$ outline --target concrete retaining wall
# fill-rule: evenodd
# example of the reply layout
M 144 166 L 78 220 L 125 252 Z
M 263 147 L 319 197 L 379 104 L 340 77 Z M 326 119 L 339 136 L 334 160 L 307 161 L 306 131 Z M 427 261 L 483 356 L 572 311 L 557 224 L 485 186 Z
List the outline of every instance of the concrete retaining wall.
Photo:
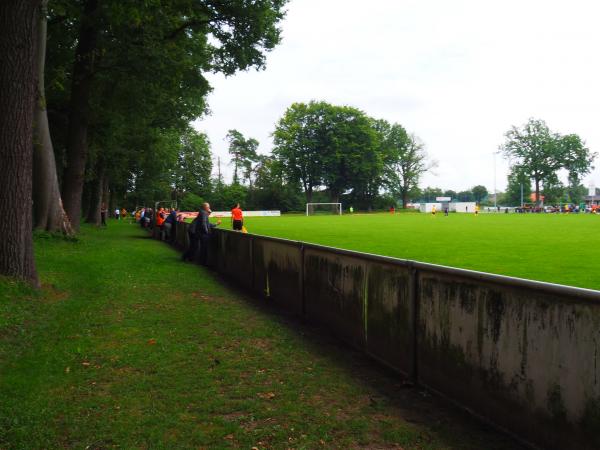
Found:
M 216 270 L 243 286 L 294 313 L 323 326 L 342 339 L 392 368 L 514 434 L 546 448 L 600 448 L 600 292 L 444 267 L 274 238 L 217 230 L 213 241 Z

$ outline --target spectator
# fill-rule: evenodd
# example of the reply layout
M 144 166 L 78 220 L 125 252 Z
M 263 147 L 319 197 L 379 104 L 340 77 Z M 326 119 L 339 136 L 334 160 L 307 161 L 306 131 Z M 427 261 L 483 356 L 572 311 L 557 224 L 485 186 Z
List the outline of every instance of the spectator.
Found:
M 216 224 L 210 223 L 209 217 L 212 212 L 209 203 L 204 203 L 200 212 L 200 216 L 201 218 L 199 223 L 200 229 L 199 228 L 200 240 L 200 264 L 204 265 L 208 265 L 209 249 L 210 241 L 212 233 L 212 229 L 221 224 L 221 220 L 218 220 Z
M 104 202 L 103 203 L 102 201 L 100 214 L 101 218 L 101 224 L 102 226 L 106 226 L 107 225 L 106 220 L 108 212 L 106 205 Z
M 120 212 L 119 208 L 116 208 L 114 212 L 115 218 L 115 219 L 119 220 L 120 218 Z
M 164 229 L 163 225 L 166 217 L 166 214 L 164 208 L 159 208 L 159 209 L 156 214 L 156 224 L 158 236 L 160 240 L 164 240 Z
M 232 228 L 237 231 L 242 231 L 243 227 L 243 213 L 240 207 L 240 203 L 237 203 L 235 207 L 231 210 Z
M 169 214 L 165 220 L 163 225 L 165 233 L 165 239 L 171 243 L 175 242 L 175 235 L 177 219 L 177 211 L 173 209 Z
M 196 255 L 198 248 L 200 236 L 200 231 L 199 233 L 200 226 L 199 224 L 201 220 L 201 209 L 188 228 L 189 245 L 187 250 L 183 253 L 182 258 L 183 261 L 193 261 Z
M 151 229 L 153 228 L 153 212 L 152 208 L 147 208 L 145 214 L 145 227 L 147 227 Z

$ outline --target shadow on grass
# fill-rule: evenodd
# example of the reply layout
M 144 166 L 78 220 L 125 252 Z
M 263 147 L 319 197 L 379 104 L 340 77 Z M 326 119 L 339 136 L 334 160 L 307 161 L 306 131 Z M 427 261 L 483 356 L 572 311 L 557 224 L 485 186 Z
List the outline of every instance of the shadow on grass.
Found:
M 404 420 L 434 432 L 448 442 L 456 443 L 460 442 L 456 448 L 483 448 L 496 450 L 533 448 L 498 430 L 447 400 L 412 383 L 409 379 L 376 361 L 333 335 L 326 329 L 301 318 L 284 309 L 273 301 L 249 292 L 214 271 L 206 271 L 218 282 L 229 287 L 233 295 L 245 300 L 258 313 L 285 326 L 304 341 L 311 352 L 322 357 L 351 375 L 355 379 L 377 393 L 369 398 L 375 414 L 379 405 L 393 407 Z
M 378 413 L 378 407 L 392 407 L 398 416 L 407 422 L 420 427 L 435 434 L 451 445 L 450 448 L 503 450 L 529 448 L 524 444 L 520 443 L 510 436 L 499 431 L 447 400 L 411 383 L 407 378 L 378 362 L 334 336 L 327 329 L 300 318 L 273 301 L 248 291 L 226 278 L 213 271 L 203 268 L 206 274 L 223 286 L 227 286 L 232 298 L 244 300 L 257 314 L 283 325 L 304 342 L 311 353 L 322 358 L 351 376 L 355 381 L 367 387 L 371 394 L 369 399 L 374 415 Z M 169 246 L 178 252 L 177 263 L 180 263 L 181 250 L 173 246 Z M 152 235 L 133 236 L 138 239 L 151 239 Z

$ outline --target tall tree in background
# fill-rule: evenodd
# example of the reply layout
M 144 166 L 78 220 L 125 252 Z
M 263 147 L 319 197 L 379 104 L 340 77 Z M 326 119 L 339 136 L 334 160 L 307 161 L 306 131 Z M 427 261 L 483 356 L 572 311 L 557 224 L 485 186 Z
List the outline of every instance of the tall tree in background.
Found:
M 421 178 L 424 173 L 436 166 L 436 162 L 429 160 L 423 144 L 415 135 L 409 135 L 401 125 L 397 124 L 393 124 L 383 128 L 383 143 L 385 150 L 385 178 L 387 187 L 395 194 L 400 195 L 404 209 L 409 201 L 409 197 L 418 187 Z
M 561 169 L 566 169 L 572 178 L 578 177 L 589 172 L 592 168 L 591 163 L 597 154 L 591 153 L 579 136 L 573 134 L 564 136 L 551 132 L 543 120 L 530 119 L 522 128 L 513 127 L 505 134 L 506 140 L 502 148 L 507 158 L 513 160 L 515 168 L 519 173 L 527 175 L 534 182 L 534 189 L 537 205 L 541 203 L 541 186 L 550 188 L 555 192 L 558 181 L 557 172 Z
M 324 118 L 317 133 L 319 138 L 320 145 L 324 150 L 322 157 L 323 169 L 323 182 L 329 192 L 331 202 L 339 202 L 341 194 L 348 190 L 352 190 L 364 197 L 372 197 L 378 190 L 379 186 L 373 186 L 371 180 L 378 180 L 383 169 L 383 165 L 378 143 L 379 136 L 372 126 L 372 120 L 363 112 L 353 107 L 332 105 L 322 102 L 313 106 L 318 108 L 317 114 Z
M 38 282 L 33 253 L 32 230 L 32 170 L 33 148 L 33 120 L 36 97 L 36 48 L 40 1 L 26 0 L 5 0 L 0 3 L 0 54 L 3 60 L 0 66 L 0 143 L 0 164 L 3 174 L 3 189 L 0 198 L 0 209 L 8 216 L 0 222 L 0 275 L 10 276 L 26 280 L 37 286 Z
M 531 196 L 532 191 L 531 186 L 531 181 L 527 174 L 522 173 L 516 168 L 512 168 L 508 176 L 508 181 L 506 193 L 506 200 L 509 205 L 517 205 L 522 206 L 522 203 L 528 202 Z
M 481 185 L 475 185 L 471 190 L 472 193 L 474 198 L 477 203 L 481 203 L 488 195 L 488 191 L 486 187 Z
M 315 102 L 309 104 L 299 103 L 292 104 L 277 123 L 273 136 L 275 145 L 273 153 L 280 163 L 284 175 L 290 183 L 300 183 L 305 194 L 306 202 L 311 202 L 314 190 L 323 183 L 323 155 L 325 151 L 318 132 L 323 119 L 316 110 Z
M 349 188 L 368 195 L 377 191 L 369 182 L 379 179 L 383 164 L 378 149 L 378 136 L 372 125 L 372 120 L 361 111 L 355 108 L 331 105 L 325 102 L 313 102 L 307 104 L 296 103 L 291 106 L 277 124 L 274 134 L 275 149 L 273 153 L 280 162 L 286 177 L 291 183 L 300 182 L 305 193 L 307 202 L 311 202 L 314 189 L 323 185 L 327 187 L 332 202 L 338 202 L 341 194 Z
M 174 174 L 175 178 L 175 186 L 178 197 L 186 193 L 192 193 L 200 197 L 205 197 L 209 195 L 211 188 L 211 182 L 212 162 L 210 148 L 210 142 L 206 134 L 197 132 L 192 129 L 190 129 L 181 136 L 181 144 L 178 157 L 178 163 Z
M 99 5 L 98 0 L 85 0 L 83 11 L 80 21 L 80 29 L 75 51 L 74 64 L 72 70 L 72 78 L 68 119 L 67 148 L 67 163 L 63 179 L 62 194 L 65 209 L 75 230 L 79 229 L 81 213 L 81 202 L 85 173 L 88 146 L 89 100 L 91 93 L 95 62 L 98 55 L 97 42 L 99 31 Z
M 45 90 L 45 71 L 47 28 L 47 0 L 42 0 L 38 18 L 37 41 L 37 99 L 34 119 L 35 129 L 33 164 L 33 213 L 34 227 L 51 232 L 60 231 L 68 235 L 73 234 L 69 219 L 63 207 L 58 180 L 54 150 L 50 133 L 47 111 L 47 104 Z
M 228 150 L 234 165 L 234 169 L 233 180 L 234 184 L 239 183 L 239 175 L 238 171 L 242 171 L 244 178 L 249 181 L 252 174 L 252 166 L 254 162 L 258 161 L 258 156 L 257 151 L 259 143 L 256 139 L 252 138 L 247 139 L 237 130 L 233 129 L 228 131 L 226 138 L 229 143 L 229 147 Z

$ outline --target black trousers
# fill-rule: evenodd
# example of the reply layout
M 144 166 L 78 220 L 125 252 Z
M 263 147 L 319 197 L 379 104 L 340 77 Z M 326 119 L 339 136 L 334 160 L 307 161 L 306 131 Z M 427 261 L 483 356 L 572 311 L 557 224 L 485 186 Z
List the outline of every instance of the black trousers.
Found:
M 241 220 L 233 220 L 233 230 L 241 231 L 243 226 L 243 221 Z
M 101 224 L 102 226 L 106 226 L 106 212 L 101 212 Z
M 195 235 L 189 234 L 189 245 L 185 253 L 183 254 L 182 259 L 185 260 L 194 260 L 195 257 L 198 250 L 199 243 L 200 241 L 199 236 Z
M 209 264 L 208 263 L 209 251 L 211 236 L 210 234 L 202 234 L 200 237 L 200 264 L 205 265 Z

